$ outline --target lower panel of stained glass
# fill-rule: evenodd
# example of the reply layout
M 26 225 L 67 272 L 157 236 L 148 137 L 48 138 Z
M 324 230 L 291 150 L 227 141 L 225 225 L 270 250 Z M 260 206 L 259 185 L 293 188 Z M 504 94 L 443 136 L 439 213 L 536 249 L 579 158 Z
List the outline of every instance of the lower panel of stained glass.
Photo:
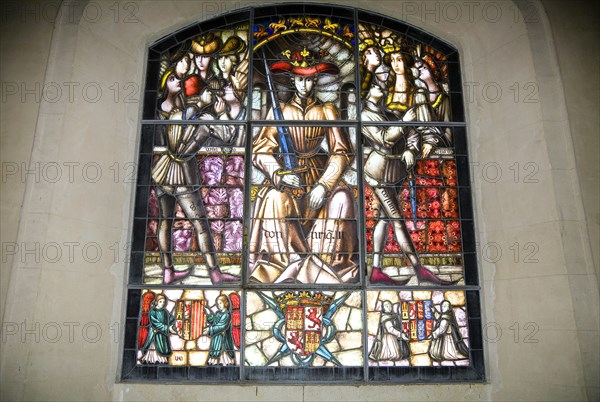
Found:
M 322 368 L 338 368 L 359 367 L 363 366 L 363 341 L 362 336 L 363 322 L 361 293 L 348 291 L 332 292 L 305 290 L 301 291 L 263 291 L 247 293 L 245 333 L 245 366 L 251 367 Z M 256 373 L 258 381 L 271 373 L 281 379 L 295 379 L 300 374 L 296 370 L 254 371 L 248 373 Z
M 186 252 L 172 252 L 173 266 L 173 273 L 169 273 L 162 267 L 160 252 L 146 252 L 144 259 L 144 276 L 143 280 L 145 285 L 155 285 L 168 284 L 173 283 L 168 280 L 169 276 L 177 278 L 177 275 L 181 275 L 182 279 L 176 279 L 175 282 L 184 285 L 208 285 L 212 284 L 210 270 L 206 262 L 206 258 L 200 253 Z M 219 269 L 222 274 L 227 274 L 239 279 L 241 274 L 241 264 L 242 258 L 241 253 L 230 254 L 218 253 L 216 259 Z
M 367 312 L 368 356 L 369 366 L 378 367 L 434 367 L 446 366 L 451 367 L 470 366 L 470 343 L 468 323 L 466 291 L 460 290 L 383 290 L 383 291 L 367 291 Z
M 241 298 L 239 293 L 233 290 L 169 289 L 146 289 L 142 291 L 137 334 L 136 366 L 171 366 L 175 367 L 240 366 L 241 318 L 240 312 Z
M 284 368 L 267 366 L 269 367 L 261 366 L 263 367 L 248 367 L 243 370 L 243 380 L 253 383 L 270 383 L 279 385 L 284 384 L 315 383 L 320 384 L 343 383 L 356 383 L 364 381 L 364 367 L 358 367 L 288 367 Z
M 434 284 L 435 279 L 432 277 L 425 277 L 427 274 L 423 269 L 428 271 L 441 281 L 448 281 L 444 284 L 456 284 L 460 285 L 464 284 L 464 269 L 462 255 L 457 253 L 431 254 L 419 254 L 418 257 L 422 268 L 416 268 L 420 270 L 421 280 L 417 275 L 415 269 L 410 261 L 401 251 L 387 253 L 376 262 L 374 253 L 367 253 L 367 264 L 370 283 L 375 284 L 385 284 L 383 278 L 389 278 L 404 284 L 406 286 L 426 286 Z M 373 272 L 374 266 L 376 272 Z M 384 276 L 378 274 L 381 272 Z

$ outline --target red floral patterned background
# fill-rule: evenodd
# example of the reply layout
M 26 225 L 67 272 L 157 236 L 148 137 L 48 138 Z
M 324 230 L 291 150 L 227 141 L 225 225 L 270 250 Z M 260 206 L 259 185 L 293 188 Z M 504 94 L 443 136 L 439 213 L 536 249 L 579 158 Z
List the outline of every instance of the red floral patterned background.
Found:
M 404 181 L 399 194 L 404 218 L 412 239 L 418 252 L 458 252 L 462 251 L 461 242 L 461 231 L 459 218 L 458 193 L 455 160 L 435 160 L 429 159 L 417 161 L 414 171 L 415 178 L 416 218 L 412 209 L 408 179 Z M 367 251 L 372 252 L 373 248 L 373 229 L 377 221 L 379 205 L 369 186 L 365 184 L 365 200 L 367 236 Z M 402 253 L 392 231 L 394 227 L 390 225 L 388 229 L 388 239 L 385 250 L 386 253 Z

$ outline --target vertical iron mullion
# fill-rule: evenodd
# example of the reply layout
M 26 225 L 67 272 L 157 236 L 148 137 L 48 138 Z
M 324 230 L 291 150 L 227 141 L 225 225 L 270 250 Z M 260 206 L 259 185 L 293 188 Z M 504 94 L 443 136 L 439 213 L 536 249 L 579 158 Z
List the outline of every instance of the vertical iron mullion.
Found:
M 247 298 L 246 286 L 248 279 L 248 269 L 249 251 L 247 246 L 251 221 L 251 211 L 250 207 L 251 203 L 251 194 L 252 186 L 250 173 L 252 168 L 251 160 L 252 147 L 251 149 L 253 131 L 250 121 L 252 120 L 253 86 L 252 87 L 254 66 L 253 59 L 254 55 L 253 38 L 254 14 L 254 7 L 250 7 L 249 14 L 248 35 L 247 39 L 248 43 L 248 82 L 246 112 L 246 130 L 244 186 L 244 202 L 247 206 L 244 210 L 244 216 L 243 220 L 244 224 L 242 244 L 242 262 L 240 280 L 240 296 L 241 301 L 240 306 L 240 325 L 241 335 L 240 344 L 239 381 L 243 383 L 245 376 L 245 363 L 246 317 L 246 296 Z
M 358 220 L 359 236 L 359 258 L 361 285 L 362 315 L 363 319 L 362 338 L 363 336 L 363 381 L 368 383 L 369 379 L 368 352 L 367 302 L 367 289 L 366 260 L 366 233 L 364 192 L 363 165 L 364 162 L 362 141 L 361 94 L 362 85 L 359 64 L 360 58 L 358 33 L 359 29 L 358 11 L 355 7 L 354 12 L 355 39 L 354 52 L 355 87 L 356 111 L 356 117 L 357 123 L 355 127 L 356 145 L 356 159 L 358 199 Z

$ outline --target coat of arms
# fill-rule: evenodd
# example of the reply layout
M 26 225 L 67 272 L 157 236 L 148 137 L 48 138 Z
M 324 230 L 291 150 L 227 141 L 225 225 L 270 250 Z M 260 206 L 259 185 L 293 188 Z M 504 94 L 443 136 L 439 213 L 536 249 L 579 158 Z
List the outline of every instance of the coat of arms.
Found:
M 274 310 L 279 319 L 275 324 L 273 330 L 275 338 L 283 344 L 267 364 L 268 365 L 284 357 L 290 355 L 293 362 L 301 366 L 309 366 L 317 355 L 337 365 L 341 365 L 339 361 L 335 358 L 327 348 L 326 344 L 331 341 L 335 334 L 336 330 L 331 319 L 343 302 L 349 297 L 349 293 L 335 300 L 318 292 L 300 291 L 302 292 L 289 292 L 273 299 L 260 292 L 260 296 L 270 308 Z
M 175 326 L 178 334 L 182 339 L 189 340 L 195 340 L 200 337 L 206 321 L 205 314 L 203 309 L 206 304 L 206 300 L 184 300 L 180 299 L 176 301 L 174 310 L 175 322 Z

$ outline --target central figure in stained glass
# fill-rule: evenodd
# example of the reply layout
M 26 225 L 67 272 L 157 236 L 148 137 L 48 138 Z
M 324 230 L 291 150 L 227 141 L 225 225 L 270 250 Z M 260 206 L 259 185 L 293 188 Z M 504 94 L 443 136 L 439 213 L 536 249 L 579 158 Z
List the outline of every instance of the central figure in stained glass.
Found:
M 265 62 L 267 89 L 271 95 L 271 106 L 266 119 L 282 121 L 279 125 L 262 127 L 253 140 L 253 164 L 266 178 L 256 195 L 250 243 L 250 279 L 264 283 L 330 283 L 353 282 L 359 278 L 359 268 L 353 257 L 357 247 L 355 200 L 351 190 L 341 179 L 354 158 L 353 145 L 345 128 L 329 124 L 341 118 L 334 102 L 322 102 L 315 94 L 320 75 L 337 75 L 340 71 L 338 65 L 324 59 L 325 54 L 305 47 L 295 51 L 283 51 L 290 59 L 278 61 L 268 67 Z M 294 93 L 288 101 L 279 102 L 271 74 L 290 75 Z M 315 125 L 294 125 L 293 121 L 304 122 L 315 122 Z

